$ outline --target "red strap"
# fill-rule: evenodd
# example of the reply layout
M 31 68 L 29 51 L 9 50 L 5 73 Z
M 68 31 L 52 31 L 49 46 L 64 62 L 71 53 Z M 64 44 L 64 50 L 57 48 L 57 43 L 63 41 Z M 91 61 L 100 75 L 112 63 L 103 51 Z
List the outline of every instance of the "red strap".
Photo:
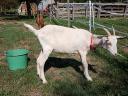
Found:
M 95 49 L 94 44 L 93 40 L 94 42 L 93 38 L 94 40 L 93 35 L 93 33 L 91 36 L 90 48 L 92 50 L 94 50 Z

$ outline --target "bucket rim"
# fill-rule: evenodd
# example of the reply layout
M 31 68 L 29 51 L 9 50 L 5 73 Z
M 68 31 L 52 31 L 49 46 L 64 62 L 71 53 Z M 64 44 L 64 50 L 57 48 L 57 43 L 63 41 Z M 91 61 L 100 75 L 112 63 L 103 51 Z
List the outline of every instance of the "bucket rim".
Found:
M 21 48 L 19 49 L 10 49 L 5 52 L 6 56 L 12 57 L 25 55 L 29 53 L 29 50 Z M 19 51 L 19 52 L 18 53 L 18 51 Z M 17 53 L 17 54 L 16 55 L 16 53 Z

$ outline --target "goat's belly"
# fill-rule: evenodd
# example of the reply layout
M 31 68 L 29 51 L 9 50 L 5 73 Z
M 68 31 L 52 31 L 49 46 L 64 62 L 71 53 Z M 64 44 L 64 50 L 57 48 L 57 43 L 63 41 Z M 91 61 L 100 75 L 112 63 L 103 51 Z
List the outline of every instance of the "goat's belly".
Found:
M 65 49 L 67 50 L 63 49 L 54 49 L 55 52 L 68 53 L 77 53 L 77 50 L 71 50 L 69 49 L 70 50 Z
M 54 49 L 53 51 L 55 52 L 64 53 L 72 53 L 70 54 L 74 53 L 78 53 L 78 51 L 77 50 L 73 51 L 69 50 L 65 50 L 61 51 L 63 50 L 58 50 Z
M 87 49 L 86 46 L 80 47 L 82 46 L 69 46 L 71 45 L 62 46 L 56 45 L 58 46 L 54 46 L 54 51 L 56 52 L 69 53 L 77 53 L 78 50 L 83 50 Z

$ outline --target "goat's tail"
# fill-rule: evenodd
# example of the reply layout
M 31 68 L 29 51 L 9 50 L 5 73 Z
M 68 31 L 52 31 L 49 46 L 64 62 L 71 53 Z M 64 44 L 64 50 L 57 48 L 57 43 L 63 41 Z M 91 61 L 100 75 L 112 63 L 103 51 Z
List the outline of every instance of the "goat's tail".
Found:
M 39 31 L 30 25 L 25 23 L 24 24 L 25 28 L 26 27 L 31 31 L 37 36 L 38 32 L 36 31 Z

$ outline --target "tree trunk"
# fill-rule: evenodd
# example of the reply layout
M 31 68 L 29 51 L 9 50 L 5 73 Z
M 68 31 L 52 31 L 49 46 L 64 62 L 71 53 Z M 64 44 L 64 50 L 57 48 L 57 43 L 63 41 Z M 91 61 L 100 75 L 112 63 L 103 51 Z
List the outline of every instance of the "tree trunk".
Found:
M 30 1 L 28 0 L 26 0 L 27 9 L 27 13 L 30 18 L 31 16 L 31 10 Z

